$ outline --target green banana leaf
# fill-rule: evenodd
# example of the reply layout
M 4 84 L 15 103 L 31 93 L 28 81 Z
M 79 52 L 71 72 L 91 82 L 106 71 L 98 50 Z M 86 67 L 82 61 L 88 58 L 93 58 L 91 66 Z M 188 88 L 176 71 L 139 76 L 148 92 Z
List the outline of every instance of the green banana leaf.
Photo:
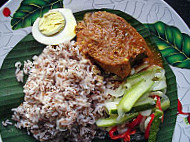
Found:
M 27 27 L 32 26 L 35 21 L 38 17 L 42 17 L 44 13 L 46 13 L 48 10 L 58 8 L 63 8 L 63 0 L 23 0 L 20 5 L 20 6 L 13 15 L 12 19 L 11 20 L 11 25 L 13 30 L 17 30 L 18 29 Z
M 43 50 L 45 46 L 35 41 L 31 34 L 29 34 L 14 47 L 6 57 L 1 68 L 0 73 L 0 122 L 8 119 L 11 120 L 11 116 L 12 114 L 11 109 L 20 105 L 23 101 L 24 93 L 22 92 L 24 83 L 18 83 L 15 76 L 15 68 L 14 66 L 17 61 L 21 61 L 22 62 L 28 59 L 31 60 L 34 55 L 39 55 Z M 172 141 L 172 137 L 175 125 L 177 109 L 177 93 L 176 80 L 175 76 L 170 68 L 164 60 L 164 67 L 166 71 L 167 84 L 168 88 L 167 90 L 167 94 L 170 99 L 171 103 L 171 107 L 166 111 L 165 116 L 164 122 L 161 126 L 161 130 L 158 134 L 157 142 L 166 142 Z M 19 130 L 21 129 L 16 129 L 14 125 L 10 125 L 6 127 L 0 125 L 0 131 L 2 138 L 3 142 L 35 142 L 36 140 L 30 135 L 28 135 L 25 129 Z M 102 10 L 117 14 L 127 20 L 131 25 L 137 29 L 137 30 L 145 39 L 150 48 L 157 48 L 155 43 L 148 29 L 139 22 L 127 14 L 117 10 L 101 9 Z M 74 14 L 77 20 L 77 21 L 82 20 L 84 15 L 87 12 L 96 11 L 98 10 L 89 10 L 85 11 L 82 11 Z M 113 140 L 107 139 L 103 140 L 94 140 L 97 142 L 109 142 Z M 138 136 L 134 135 L 132 140 L 136 141 Z M 25 80 L 28 78 L 26 76 Z
M 159 49 L 162 55 L 166 60 L 167 62 L 173 66 L 181 68 L 185 68 L 190 69 L 190 36 L 186 34 L 182 33 L 181 33 L 179 29 L 175 27 L 167 25 L 164 23 L 160 21 L 152 24 L 145 24 L 145 26 L 147 26 L 152 34 L 153 34 L 153 38 L 154 38 Z

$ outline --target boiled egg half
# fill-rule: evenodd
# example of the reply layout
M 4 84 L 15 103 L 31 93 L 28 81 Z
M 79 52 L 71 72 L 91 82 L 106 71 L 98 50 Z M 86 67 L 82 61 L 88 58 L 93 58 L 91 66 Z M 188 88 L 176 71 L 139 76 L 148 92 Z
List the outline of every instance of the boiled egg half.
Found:
M 64 41 L 69 41 L 75 37 L 76 35 L 75 28 L 77 24 L 74 16 L 71 10 L 66 8 L 59 8 L 57 9 L 53 9 L 44 14 L 42 18 L 37 18 L 33 25 L 32 30 L 32 34 L 35 39 L 39 42 L 46 45 L 56 45 L 62 43 L 66 42 Z

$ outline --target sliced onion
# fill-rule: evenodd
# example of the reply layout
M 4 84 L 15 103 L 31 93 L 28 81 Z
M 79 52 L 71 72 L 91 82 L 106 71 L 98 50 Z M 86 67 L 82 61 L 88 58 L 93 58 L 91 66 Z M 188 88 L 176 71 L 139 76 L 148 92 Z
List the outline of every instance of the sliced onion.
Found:
M 149 116 L 151 114 L 152 110 L 151 109 L 147 109 L 149 110 L 142 111 L 139 113 L 143 116 Z
M 162 90 L 166 88 L 167 87 L 166 80 L 160 80 L 158 81 L 154 81 L 154 84 L 152 88 L 153 91 Z
M 128 126 L 127 128 L 125 123 L 124 125 L 118 126 L 117 129 L 118 133 L 121 134 L 125 133 L 128 129 Z
M 135 70 L 136 69 L 132 68 L 130 74 L 130 75 L 134 75 L 135 74 Z
M 132 85 L 130 83 L 126 83 L 123 85 L 127 88 L 131 88 Z
M 148 67 L 149 67 L 149 64 L 145 63 L 146 64 L 143 64 L 139 66 L 136 68 L 135 69 L 136 74 L 137 73 L 143 70 Z
M 166 70 L 162 69 L 159 71 L 161 72 L 155 73 L 155 77 L 159 79 L 160 80 L 166 79 L 165 78 L 165 71 Z
M 144 125 L 145 131 L 151 119 L 150 115 L 149 117 L 146 118 Z
M 145 132 L 145 121 L 147 117 L 143 116 L 143 117 L 139 125 L 140 130 L 141 132 Z
M 168 88 L 163 89 L 162 91 L 165 96 L 167 89 Z
M 118 116 L 116 120 L 119 121 L 125 116 L 125 113 L 122 111 L 124 110 L 118 109 Z
M 150 95 L 151 96 L 156 96 L 154 95 L 158 96 L 163 97 L 164 93 L 161 91 L 153 91 L 155 92 L 151 92 Z
M 122 86 L 124 85 L 120 85 L 117 89 L 113 90 L 111 89 L 107 89 L 107 92 L 106 93 L 111 95 L 115 97 L 119 97 L 123 96 L 125 91 L 125 87 Z

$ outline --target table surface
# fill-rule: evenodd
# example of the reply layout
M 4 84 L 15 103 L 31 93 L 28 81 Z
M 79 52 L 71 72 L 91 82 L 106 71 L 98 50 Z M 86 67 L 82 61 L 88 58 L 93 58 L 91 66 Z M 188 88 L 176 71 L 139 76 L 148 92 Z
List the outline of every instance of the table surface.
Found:
M 179 14 L 188 26 L 190 29 L 190 10 L 189 12 L 190 8 L 190 0 L 163 0 L 165 1 Z M 9 0 L 1 0 L 0 2 L 0 6 L 1 6 L 6 2 Z

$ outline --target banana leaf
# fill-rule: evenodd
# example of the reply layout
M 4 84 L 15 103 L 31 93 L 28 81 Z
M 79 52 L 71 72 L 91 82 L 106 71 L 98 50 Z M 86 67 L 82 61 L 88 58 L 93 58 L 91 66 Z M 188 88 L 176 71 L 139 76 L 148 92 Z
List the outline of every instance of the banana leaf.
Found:
M 0 70 L 0 122 L 8 119 L 14 123 L 11 119 L 12 114 L 11 109 L 19 106 L 23 101 L 24 95 L 23 91 L 23 87 L 24 83 L 18 83 L 15 76 L 15 63 L 18 61 L 22 62 L 28 59 L 31 60 L 34 55 L 39 55 L 43 50 L 45 46 L 35 41 L 31 34 L 29 34 L 16 45 L 10 52 L 6 57 Z M 166 142 L 172 141 L 172 137 L 175 125 L 176 120 L 177 106 L 177 93 L 176 80 L 175 76 L 170 68 L 164 60 L 164 67 L 166 71 L 167 85 L 167 94 L 171 102 L 171 106 L 165 113 L 164 117 L 165 117 L 164 121 L 161 125 L 161 127 L 157 138 L 157 142 L 163 142 L 168 141 Z M 6 127 L 0 124 L 0 131 L 2 138 L 3 142 L 35 142 L 36 140 L 30 135 L 28 135 L 26 130 L 24 129 L 21 130 L 16 128 L 13 124 Z M 150 48 L 158 50 L 156 44 L 149 31 L 145 26 L 135 19 L 129 15 L 120 11 L 116 10 L 104 9 L 100 9 L 103 11 L 107 11 L 118 15 L 125 19 L 143 36 L 147 43 Z M 82 20 L 85 13 L 88 12 L 97 11 L 99 10 L 87 10 L 85 11 L 78 12 L 74 14 L 77 21 Z M 138 141 L 138 136 L 134 135 L 131 141 Z M 104 140 L 93 140 L 101 142 L 112 141 L 108 138 Z M 140 141 L 144 141 L 142 138 Z M 27 77 L 25 77 L 26 82 Z

